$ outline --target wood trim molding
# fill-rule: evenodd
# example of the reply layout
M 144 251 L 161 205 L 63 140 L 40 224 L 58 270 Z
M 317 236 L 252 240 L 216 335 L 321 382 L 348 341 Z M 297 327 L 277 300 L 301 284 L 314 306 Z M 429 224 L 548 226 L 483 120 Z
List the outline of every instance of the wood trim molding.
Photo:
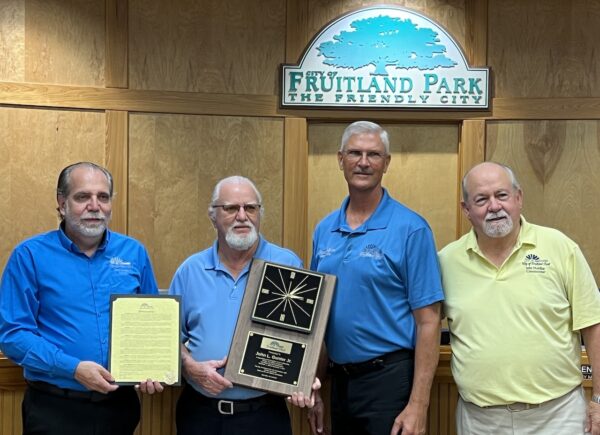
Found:
M 297 253 L 304 261 L 306 266 L 308 262 L 308 254 L 306 244 L 308 237 L 308 186 L 307 182 L 308 176 L 308 142 L 307 133 L 308 129 L 306 119 L 300 118 L 286 118 L 284 125 L 284 171 L 283 216 L 283 245 Z
M 467 57 L 471 66 L 487 66 L 488 12 L 488 0 L 466 0 L 465 5 L 465 33 L 466 45 L 465 49 Z
M 556 119 L 567 120 L 600 119 L 600 98 L 596 97 L 572 98 L 493 98 L 493 116 L 489 119 L 500 120 L 558 120 Z
M 462 197 L 461 180 L 465 173 L 473 166 L 485 160 L 486 124 L 485 120 L 467 120 L 462 123 L 459 143 L 457 184 L 459 187 L 458 192 L 457 205 L 460 204 Z M 471 225 L 459 206 L 458 205 L 457 210 L 458 215 L 457 220 L 458 224 L 456 238 L 460 237 L 471 229 Z
M 286 51 L 285 58 L 287 63 L 293 63 L 297 62 L 308 41 L 306 38 L 308 26 L 308 2 L 304 0 L 287 0 L 286 7 Z
M 541 120 L 560 119 L 565 120 L 600 119 L 600 97 L 578 98 L 496 98 L 492 100 L 492 112 L 466 112 L 378 110 L 285 110 L 278 107 L 278 95 L 218 94 L 167 91 L 122 89 L 11 82 L 0 82 L 0 105 L 62 108 L 86 110 L 110 110 L 157 113 L 266 117 L 287 117 L 324 120 L 331 119 L 342 121 L 361 118 L 385 120 L 434 122 L 470 120 Z
M 128 0 L 106 0 L 106 16 L 105 83 L 105 87 L 128 88 Z
M 115 194 L 113 201 L 111 229 L 124 234 L 128 234 L 128 122 L 128 112 L 108 110 L 106 113 L 106 137 L 105 144 L 106 166 L 113 176 L 113 186 Z
M 167 91 L 122 89 L 26 83 L 6 82 L 0 82 L 0 104 L 11 105 L 82 109 L 83 110 L 115 110 L 139 112 L 183 114 L 203 114 L 233 116 L 254 116 L 277 117 L 284 116 L 276 112 L 278 101 L 276 95 L 215 94 Z

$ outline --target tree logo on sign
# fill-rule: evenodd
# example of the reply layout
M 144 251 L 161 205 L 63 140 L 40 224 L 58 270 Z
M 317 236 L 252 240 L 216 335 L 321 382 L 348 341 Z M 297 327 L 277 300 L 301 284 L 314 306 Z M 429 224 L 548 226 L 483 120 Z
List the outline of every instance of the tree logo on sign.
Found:
M 439 43 L 438 33 L 431 28 L 423 27 L 418 27 L 409 19 L 394 18 L 389 16 L 382 15 L 375 17 L 357 20 L 349 24 L 353 31 L 342 31 L 333 37 L 333 41 L 325 41 L 317 47 L 320 54 L 326 58 L 323 63 L 327 65 L 343 68 L 357 69 L 371 65 L 376 68 L 370 75 L 388 75 L 386 67 L 390 66 L 400 69 L 407 69 L 416 68 L 420 70 L 432 70 L 439 67 L 448 68 L 454 67 L 458 63 L 446 56 L 446 47 Z

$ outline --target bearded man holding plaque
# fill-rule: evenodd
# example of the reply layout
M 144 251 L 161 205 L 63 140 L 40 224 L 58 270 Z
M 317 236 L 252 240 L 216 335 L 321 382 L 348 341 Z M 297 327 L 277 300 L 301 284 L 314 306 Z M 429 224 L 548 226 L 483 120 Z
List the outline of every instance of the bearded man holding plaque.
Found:
M 182 367 L 186 384 L 178 401 L 176 415 L 177 430 L 179 435 L 195 434 L 262 435 L 266 434 L 291 435 L 290 419 L 284 398 L 252 389 L 233 385 L 223 374 L 249 274 L 251 261 L 255 258 L 294 267 L 302 267 L 302 260 L 291 251 L 270 243 L 259 234 L 260 223 L 264 210 L 260 193 L 250 179 L 239 176 L 232 176 L 219 181 L 214 189 L 208 215 L 217 233 L 217 239 L 211 247 L 188 258 L 177 270 L 170 287 L 169 294 L 181 296 L 182 310 Z M 314 398 L 302 398 L 302 406 L 313 406 Z M 299 399 L 295 397 L 294 404 L 299 404 Z

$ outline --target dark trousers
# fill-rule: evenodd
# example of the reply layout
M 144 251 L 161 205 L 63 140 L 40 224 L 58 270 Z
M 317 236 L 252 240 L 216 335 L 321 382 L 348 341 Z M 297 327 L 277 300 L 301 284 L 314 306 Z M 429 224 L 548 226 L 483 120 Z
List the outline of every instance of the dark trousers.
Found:
M 268 395 L 261 398 L 244 401 L 234 401 L 232 409 L 228 403 L 218 404 L 218 399 L 207 398 L 196 391 L 191 386 L 185 385 L 177 404 L 176 417 L 177 435 L 292 435 L 289 414 L 283 397 Z M 221 412 L 231 412 L 233 414 L 225 414 Z
M 133 387 L 120 387 L 115 391 L 104 397 L 94 395 L 91 399 L 63 397 L 30 386 L 26 389 L 22 405 L 23 435 L 132 435 L 140 419 L 140 406 L 138 397 Z
M 334 369 L 332 379 L 332 429 L 333 435 L 389 435 L 395 419 L 407 404 L 411 393 L 414 369 L 414 357 L 412 353 L 408 353 L 398 361 L 386 362 L 362 373 L 348 374 L 338 368 Z

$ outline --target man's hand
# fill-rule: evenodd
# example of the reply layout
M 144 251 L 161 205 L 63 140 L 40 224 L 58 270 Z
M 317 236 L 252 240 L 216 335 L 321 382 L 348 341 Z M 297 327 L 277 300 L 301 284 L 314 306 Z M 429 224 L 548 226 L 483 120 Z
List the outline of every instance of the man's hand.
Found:
M 587 413 L 587 419 L 586 423 L 585 432 L 588 433 L 588 432 L 592 435 L 600 435 L 600 404 L 593 402 L 589 402 Z
M 315 377 L 312 387 L 312 391 L 310 397 L 305 397 L 303 392 L 296 392 L 292 393 L 292 395 L 287 397 L 287 401 L 295 406 L 302 408 L 313 408 L 315 405 L 315 397 L 317 392 L 321 387 L 321 383 L 319 379 Z
M 220 360 L 212 360 L 204 362 L 200 362 L 193 360 L 191 357 L 185 358 L 184 369 L 189 378 L 202 387 L 207 392 L 212 395 L 216 395 L 228 388 L 232 388 L 233 384 L 216 371 L 224 366 L 226 365 L 227 356 Z
M 314 406 L 308 410 L 308 419 L 310 424 L 311 430 L 313 435 L 321 435 L 325 433 L 324 424 L 324 403 L 318 390 L 315 390 L 313 394 L 314 396 Z
M 426 431 L 427 410 L 427 406 L 420 407 L 409 402 L 402 412 L 396 417 L 391 431 L 391 435 L 395 435 L 399 434 L 406 435 L 424 435 Z
M 162 393 L 164 389 L 163 385 L 159 382 L 150 380 L 152 379 L 148 379 L 144 381 L 134 387 L 143 393 L 151 395 L 155 393 Z
M 105 394 L 114 391 L 118 388 L 119 385 L 111 384 L 114 380 L 110 372 L 100 365 L 91 361 L 81 361 L 78 365 L 75 372 L 75 379 L 89 390 L 100 392 Z

